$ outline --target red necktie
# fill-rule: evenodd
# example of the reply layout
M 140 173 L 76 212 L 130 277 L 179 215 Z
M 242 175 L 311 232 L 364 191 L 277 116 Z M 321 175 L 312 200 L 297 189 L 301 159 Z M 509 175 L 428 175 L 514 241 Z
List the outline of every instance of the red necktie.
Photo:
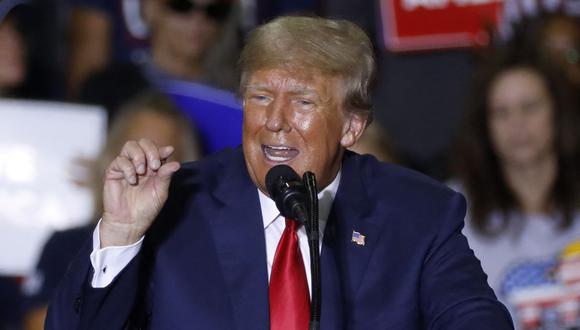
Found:
M 297 221 L 290 219 L 286 219 L 286 227 L 276 249 L 270 280 L 269 290 L 270 306 L 270 330 L 308 330 L 310 312 L 310 301 L 305 269 L 298 242 L 298 238 L 296 231 L 299 226 Z

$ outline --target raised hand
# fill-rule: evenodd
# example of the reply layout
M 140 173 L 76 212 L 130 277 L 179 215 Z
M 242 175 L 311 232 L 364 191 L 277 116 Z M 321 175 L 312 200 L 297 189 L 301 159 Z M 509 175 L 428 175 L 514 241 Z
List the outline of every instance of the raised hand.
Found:
M 107 169 L 105 174 L 103 195 L 104 211 L 99 230 L 100 234 L 101 248 L 109 246 L 129 245 L 139 240 L 151 225 L 163 206 L 168 196 L 168 190 L 172 174 L 180 168 L 178 161 L 166 162 L 175 149 L 171 146 L 159 147 L 152 141 L 145 138 L 138 141 L 129 141 L 123 147 L 118 157 L 114 159 Z

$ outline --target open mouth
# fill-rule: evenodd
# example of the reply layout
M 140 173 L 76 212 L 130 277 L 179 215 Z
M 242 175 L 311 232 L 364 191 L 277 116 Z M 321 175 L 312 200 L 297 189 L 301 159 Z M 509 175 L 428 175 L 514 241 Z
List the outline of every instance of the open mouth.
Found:
M 262 150 L 264 155 L 267 160 L 274 162 L 287 162 L 296 157 L 300 153 L 297 149 L 289 147 L 283 146 L 262 145 Z

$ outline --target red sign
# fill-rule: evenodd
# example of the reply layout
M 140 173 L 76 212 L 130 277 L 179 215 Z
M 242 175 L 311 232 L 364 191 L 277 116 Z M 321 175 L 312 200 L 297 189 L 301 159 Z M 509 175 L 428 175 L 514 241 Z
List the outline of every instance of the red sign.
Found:
M 502 4 L 501 0 L 381 0 L 381 11 L 384 41 L 387 49 L 395 51 L 405 51 L 435 49 L 455 48 L 487 45 L 489 37 L 486 29 L 496 26 L 499 19 Z

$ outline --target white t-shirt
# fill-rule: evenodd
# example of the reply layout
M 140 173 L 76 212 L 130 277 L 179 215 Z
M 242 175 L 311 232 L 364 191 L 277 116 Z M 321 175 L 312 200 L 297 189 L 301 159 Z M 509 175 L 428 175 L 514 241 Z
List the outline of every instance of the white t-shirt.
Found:
M 497 235 L 491 236 L 483 234 L 476 230 L 475 225 L 471 222 L 468 210 L 463 231 L 468 240 L 470 246 L 481 263 L 483 269 L 488 276 L 488 283 L 502 302 L 509 308 L 516 323 L 516 328 L 523 328 L 521 324 L 522 310 L 517 308 L 514 301 L 514 293 L 528 293 L 532 291 L 541 301 L 542 289 L 551 290 L 557 287 L 565 287 L 554 273 L 561 260 L 563 249 L 580 240 L 580 212 L 575 213 L 572 225 L 563 231 L 559 225 L 560 215 L 554 214 L 522 214 L 515 212 L 508 214 L 511 220 L 508 226 Z M 499 211 L 491 213 L 489 222 L 492 226 L 499 225 L 502 221 L 503 214 Z M 463 192 L 463 187 L 455 181 L 448 185 L 456 191 Z M 541 319 L 551 307 L 542 308 Z

